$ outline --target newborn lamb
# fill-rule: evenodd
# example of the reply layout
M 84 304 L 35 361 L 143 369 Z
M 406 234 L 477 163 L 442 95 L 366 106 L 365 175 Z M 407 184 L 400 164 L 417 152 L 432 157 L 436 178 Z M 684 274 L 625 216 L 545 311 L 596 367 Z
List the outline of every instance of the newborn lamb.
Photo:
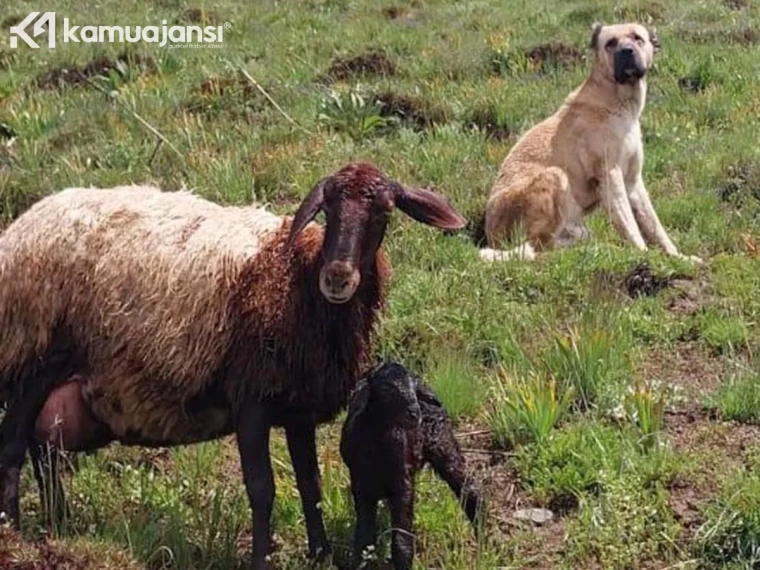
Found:
M 483 501 L 477 489 L 466 479 L 464 459 L 454 435 L 446 410 L 433 392 L 401 365 L 393 362 L 386 362 L 379 365 L 359 383 L 350 400 L 346 422 L 343 427 L 340 448 L 342 457 L 349 469 L 356 516 L 354 544 L 355 566 L 360 566 L 365 549 L 376 542 L 377 505 L 380 500 L 388 500 L 392 522 L 392 560 L 395 570 L 411 570 L 414 551 L 413 520 L 414 478 L 427 462 L 455 493 L 477 534 L 478 528 L 476 518 L 483 509 Z

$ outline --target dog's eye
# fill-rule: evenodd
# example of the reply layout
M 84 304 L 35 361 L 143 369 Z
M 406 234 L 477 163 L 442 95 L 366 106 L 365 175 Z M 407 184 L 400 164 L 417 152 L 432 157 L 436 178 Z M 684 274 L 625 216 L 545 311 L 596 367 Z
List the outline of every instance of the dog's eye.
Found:
M 642 44 L 644 43 L 644 39 L 640 36 L 638 34 L 634 34 L 633 38 L 637 43 Z
M 618 42 L 617 38 L 611 38 L 606 44 L 606 48 L 609 49 L 611 49 L 617 46 Z

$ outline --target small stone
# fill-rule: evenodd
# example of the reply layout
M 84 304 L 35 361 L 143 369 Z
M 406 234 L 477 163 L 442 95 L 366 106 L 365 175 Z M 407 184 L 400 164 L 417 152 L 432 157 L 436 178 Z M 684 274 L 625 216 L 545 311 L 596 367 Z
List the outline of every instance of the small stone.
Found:
M 530 508 L 528 509 L 522 509 L 515 511 L 513 517 L 518 520 L 529 521 L 537 525 L 542 525 L 552 521 L 554 517 L 553 512 L 547 509 L 537 508 Z

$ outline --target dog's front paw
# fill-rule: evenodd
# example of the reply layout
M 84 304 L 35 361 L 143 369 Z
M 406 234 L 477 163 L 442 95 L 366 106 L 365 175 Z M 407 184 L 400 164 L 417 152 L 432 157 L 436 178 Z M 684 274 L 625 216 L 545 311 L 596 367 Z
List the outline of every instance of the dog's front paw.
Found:
M 685 260 L 697 265 L 704 265 L 704 260 L 698 256 L 681 254 L 682 253 L 677 253 L 676 256 L 677 257 L 681 259 Z

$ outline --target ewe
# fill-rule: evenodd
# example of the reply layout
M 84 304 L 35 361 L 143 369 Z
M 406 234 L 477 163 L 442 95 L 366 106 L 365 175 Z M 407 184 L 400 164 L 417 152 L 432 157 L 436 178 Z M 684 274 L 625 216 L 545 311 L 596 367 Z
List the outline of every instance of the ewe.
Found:
M 29 444 L 42 439 L 73 451 L 99 448 L 114 440 L 131 445 L 164 446 L 206 441 L 235 432 L 253 517 L 253 569 L 264 569 L 270 546 L 270 520 L 275 492 L 269 452 L 270 427 L 284 426 L 305 515 L 310 556 L 321 559 L 330 551 L 319 506 L 320 483 L 315 443 L 315 425 L 331 420 L 345 406 L 349 394 L 368 363 L 372 332 L 382 306 L 390 267 L 380 247 L 394 206 L 421 222 L 446 230 L 461 229 L 465 222 L 443 198 L 429 190 L 405 188 L 368 163 L 352 163 L 315 184 L 291 221 L 253 207 L 222 207 L 185 192 L 164 193 L 155 188 L 69 189 L 40 200 L 0 235 L 0 401 L 6 403 L 6 414 L 0 426 L 0 509 L 19 525 L 18 478 Z M 327 215 L 325 228 L 310 223 L 321 209 Z

